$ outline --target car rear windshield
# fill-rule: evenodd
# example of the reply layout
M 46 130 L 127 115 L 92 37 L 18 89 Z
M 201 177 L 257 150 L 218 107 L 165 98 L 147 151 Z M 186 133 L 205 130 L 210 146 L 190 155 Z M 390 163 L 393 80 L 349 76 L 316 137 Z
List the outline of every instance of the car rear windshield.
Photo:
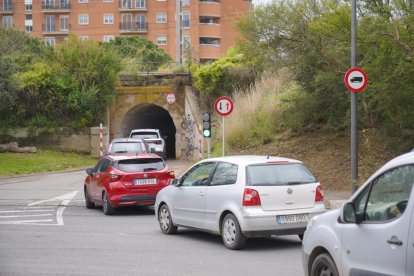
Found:
M 153 132 L 140 132 L 138 133 L 132 133 L 131 138 L 150 139 L 156 139 L 158 138 L 158 134 Z
M 253 165 L 247 166 L 247 186 L 272 186 L 291 185 L 295 185 L 309 183 L 314 183 L 318 181 L 313 175 L 303 164 L 297 163 L 288 163 L 284 164 L 263 164 Z
M 149 158 L 147 159 L 134 159 L 122 160 L 118 161 L 118 165 L 117 166 L 119 170 L 127 172 L 145 172 L 162 170 L 166 166 L 164 161 L 160 158 Z
M 140 142 L 117 142 L 112 145 L 111 152 L 114 153 L 131 153 L 129 152 L 138 153 L 143 153 L 145 152 L 143 146 L 144 145 Z

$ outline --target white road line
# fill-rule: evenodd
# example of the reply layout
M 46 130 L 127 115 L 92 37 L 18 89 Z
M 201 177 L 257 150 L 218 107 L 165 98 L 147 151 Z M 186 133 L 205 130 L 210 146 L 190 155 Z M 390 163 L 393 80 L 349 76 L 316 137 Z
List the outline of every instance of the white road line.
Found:
M 24 210 L 14 210 L 0 211 L 0 213 L 17 213 L 34 212 L 52 212 L 56 209 L 39 209 L 33 210 L 28 209 Z
M 16 218 L 31 217 L 38 217 L 51 216 L 54 214 L 38 214 L 36 215 L 18 215 L 4 216 L 0 216 L 0 220 L 2 218 Z
M 0 224 L 29 224 L 41 222 L 50 222 L 54 220 L 51 219 L 47 219 L 43 220 L 31 220 L 15 221 L 0 221 Z M 41 223 L 40 225 L 42 225 Z M 53 225 L 55 225 L 54 223 Z
M 49 199 L 33 202 L 27 205 L 30 207 L 34 205 L 37 205 L 45 202 L 52 201 L 61 201 L 65 202 L 66 200 L 70 200 L 67 202 L 69 202 L 75 197 L 78 192 L 79 191 L 74 191 L 60 196 Z

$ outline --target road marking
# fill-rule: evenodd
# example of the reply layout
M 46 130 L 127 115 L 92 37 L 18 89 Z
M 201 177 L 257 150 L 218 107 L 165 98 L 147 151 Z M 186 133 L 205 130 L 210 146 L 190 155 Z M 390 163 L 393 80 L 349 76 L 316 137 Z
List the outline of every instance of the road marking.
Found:
M 38 217 L 51 216 L 54 214 L 39 214 L 35 215 L 18 215 L 4 216 L 0 216 L 0 218 L 13 218 L 28 217 Z
M 1 210 L 0 213 L 5 215 L 0 215 L 0 219 L 4 219 L 0 224 L 10 224 L 17 225 L 15 224 L 28 225 L 53 225 L 64 226 L 63 213 L 65 209 L 69 204 L 73 198 L 77 195 L 78 191 L 74 191 L 50 199 L 42 200 L 30 203 L 22 210 Z M 23 220 L 6 220 L 12 218 L 16 219 L 16 218 L 39 217 L 53 216 L 56 211 L 56 223 L 50 223 L 54 221 L 54 219 Z M 46 202 L 53 202 L 52 204 L 58 208 L 50 209 L 51 205 L 43 206 L 40 205 Z M 51 212 L 45 214 L 44 212 Z M 34 206 L 39 204 L 40 206 Z
M 0 213 L 14 213 L 31 212 L 52 212 L 56 209 L 36 209 L 34 210 L 28 209 L 24 210 L 14 210 L 0 211 Z

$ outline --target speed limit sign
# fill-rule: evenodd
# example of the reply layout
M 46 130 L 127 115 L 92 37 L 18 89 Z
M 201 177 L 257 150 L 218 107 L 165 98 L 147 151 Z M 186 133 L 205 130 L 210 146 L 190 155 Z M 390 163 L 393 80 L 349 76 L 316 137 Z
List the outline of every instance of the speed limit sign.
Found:
M 167 103 L 170 104 L 170 105 L 175 103 L 176 101 L 176 97 L 174 93 L 175 92 L 169 91 L 171 92 L 166 93 L 165 98 Z

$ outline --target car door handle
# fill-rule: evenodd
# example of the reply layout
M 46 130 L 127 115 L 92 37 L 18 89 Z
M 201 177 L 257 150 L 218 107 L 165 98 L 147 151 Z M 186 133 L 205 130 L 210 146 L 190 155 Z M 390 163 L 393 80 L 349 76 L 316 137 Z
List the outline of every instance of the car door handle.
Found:
M 402 246 L 403 244 L 404 243 L 400 240 L 398 240 L 398 238 L 394 236 L 390 239 L 386 241 L 388 242 L 387 243 L 394 245 Z
M 201 197 L 205 196 L 205 192 L 200 192 L 197 194 Z

